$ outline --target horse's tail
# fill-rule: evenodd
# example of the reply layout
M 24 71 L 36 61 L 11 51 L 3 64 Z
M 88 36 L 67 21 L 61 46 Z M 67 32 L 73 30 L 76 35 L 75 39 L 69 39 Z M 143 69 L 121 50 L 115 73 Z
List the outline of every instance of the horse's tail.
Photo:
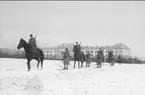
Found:
M 44 55 L 42 50 L 40 50 L 41 60 L 42 62 L 44 59 Z

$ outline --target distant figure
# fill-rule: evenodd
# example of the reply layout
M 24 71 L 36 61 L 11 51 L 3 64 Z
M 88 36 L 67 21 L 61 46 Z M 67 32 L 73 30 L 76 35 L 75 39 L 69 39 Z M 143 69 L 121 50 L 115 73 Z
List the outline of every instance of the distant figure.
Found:
M 77 41 L 75 46 L 74 44 L 73 51 L 74 53 L 78 52 L 81 53 L 80 50 L 81 52 L 81 48 L 80 43 L 79 45 Z
M 121 66 L 122 60 L 122 56 L 120 54 L 117 59 L 117 61 Z
M 99 51 L 98 52 L 96 60 L 97 59 L 96 61 L 97 63 L 97 68 L 101 68 L 102 64 L 103 63 L 105 58 L 103 52 L 103 51 L 101 47 Z
M 70 54 L 68 50 L 68 48 L 66 48 L 64 54 L 63 55 L 63 59 L 64 69 L 68 69 L 68 65 L 70 64 Z
M 115 60 L 113 53 L 113 51 L 111 49 L 108 53 L 108 61 L 110 65 L 111 63 L 111 66 L 114 66 Z
M 84 52 L 81 51 L 81 69 L 83 67 L 83 63 L 85 60 L 85 56 Z
M 90 55 L 89 50 L 86 55 L 86 67 L 90 67 L 91 61 L 91 53 Z
M 28 43 L 30 50 L 31 54 L 32 52 L 33 58 L 36 54 L 36 50 L 37 48 L 36 41 L 36 37 L 34 38 L 32 34 L 30 34 L 30 38 Z
M 76 61 L 78 61 L 78 68 L 80 68 L 80 63 L 82 56 L 81 58 L 82 54 L 81 52 L 81 48 L 80 43 L 79 45 L 77 41 L 75 46 L 74 44 L 73 50 L 74 54 L 74 69 L 75 67 Z

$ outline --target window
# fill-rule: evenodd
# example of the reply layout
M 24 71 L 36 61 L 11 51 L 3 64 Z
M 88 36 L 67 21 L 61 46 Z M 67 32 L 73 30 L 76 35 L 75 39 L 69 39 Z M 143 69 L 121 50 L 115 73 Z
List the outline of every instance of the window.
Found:
M 95 53 L 98 53 L 98 51 L 95 51 Z
M 93 53 L 93 51 L 90 51 L 90 53 Z
M 87 51 L 84 52 L 87 53 Z
M 52 51 L 49 52 L 52 53 Z
M 46 52 L 49 53 L 49 51 Z

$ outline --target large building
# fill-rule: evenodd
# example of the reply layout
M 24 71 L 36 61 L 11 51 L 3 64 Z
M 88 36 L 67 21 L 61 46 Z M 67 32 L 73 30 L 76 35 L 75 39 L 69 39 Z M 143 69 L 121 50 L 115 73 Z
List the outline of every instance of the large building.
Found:
M 57 48 L 55 47 L 51 47 L 47 48 L 43 48 L 42 51 L 43 49 L 44 58 L 49 59 L 56 59 L 57 57 L 56 56 L 57 52 Z
M 131 56 L 131 51 L 129 47 L 124 44 L 118 43 L 120 44 L 116 44 L 112 46 L 81 46 L 82 47 L 82 51 L 86 54 L 88 50 L 90 52 L 93 57 L 95 57 L 97 54 L 100 48 L 101 47 L 103 49 L 105 57 L 109 56 L 108 55 L 108 51 L 112 50 L 114 55 L 115 57 L 116 55 L 116 57 L 120 55 L 123 56 Z M 70 43 L 66 44 L 68 43 L 63 43 L 61 44 L 56 47 L 43 48 L 42 50 L 43 50 L 45 58 L 50 59 L 62 59 L 62 55 L 65 50 L 65 48 L 69 48 L 68 49 L 70 52 L 71 57 L 73 58 L 73 48 L 74 44 L 72 43 Z

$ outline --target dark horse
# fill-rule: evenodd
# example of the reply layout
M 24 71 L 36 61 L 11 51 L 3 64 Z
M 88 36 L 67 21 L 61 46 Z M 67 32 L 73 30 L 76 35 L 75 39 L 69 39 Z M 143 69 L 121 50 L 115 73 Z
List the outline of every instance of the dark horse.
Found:
M 81 63 L 81 67 L 83 67 L 83 63 L 85 60 L 85 56 L 83 52 L 82 53 L 80 49 L 80 52 L 79 50 L 75 52 L 74 53 L 74 69 L 75 67 L 76 61 L 78 61 L 78 68 L 80 68 L 80 61 Z
M 33 57 L 32 53 L 30 51 L 29 45 L 28 44 L 25 40 L 21 39 L 20 38 L 19 45 L 18 43 L 17 49 L 24 48 L 25 52 L 25 56 L 27 59 L 27 63 L 28 71 L 30 71 L 31 70 L 30 61 L 33 59 L 37 60 L 38 64 L 37 65 L 38 70 L 39 68 L 39 64 L 41 61 L 41 70 L 43 67 L 43 63 L 44 57 L 43 53 L 41 49 L 37 48 L 36 53 L 37 54 Z
M 81 52 L 81 69 L 83 66 L 83 64 L 86 58 L 84 57 L 86 57 L 84 53 L 85 52 Z
M 115 61 L 114 63 L 115 59 L 113 53 L 113 51 L 109 51 L 111 52 L 108 52 L 108 61 L 110 65 L 111 63 L 111 66 L 114 66 Z

